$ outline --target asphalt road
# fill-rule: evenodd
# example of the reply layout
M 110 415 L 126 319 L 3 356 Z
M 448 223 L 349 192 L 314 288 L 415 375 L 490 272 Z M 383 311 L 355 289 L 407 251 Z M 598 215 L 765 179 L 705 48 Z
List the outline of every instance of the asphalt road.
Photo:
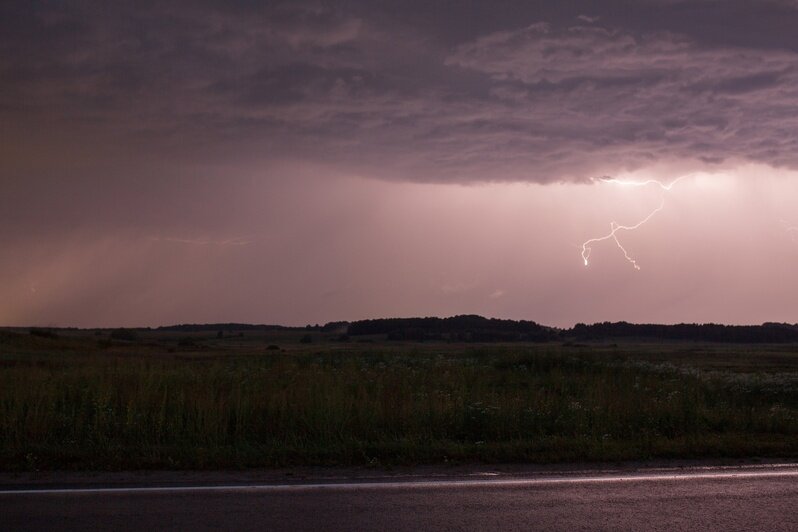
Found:
M 474 475 L 343 480 L 304 481 L 297 483 L 243 483 L 159 485 L 8 485 L 0 487 L 0 529 L 5 530 L 347 530 L 766 530 L 798 530 L 798 464 L 743 468 L 707 468 L 614 472 L 514 474 L 482 472 Z

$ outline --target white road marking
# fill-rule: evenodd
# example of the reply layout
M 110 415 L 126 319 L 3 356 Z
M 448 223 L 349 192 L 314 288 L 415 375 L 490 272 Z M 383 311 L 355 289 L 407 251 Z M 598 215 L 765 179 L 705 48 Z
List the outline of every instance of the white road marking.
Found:
M 56 488 L 0 490 L 0 495 L 69 495 L 88 494 L 165 493 L 204 492 L 210 491 L 223 492 L 283 492 L 417 489 L 517 487 L 598 483 L 646 482 L 657 481 L 720 480 L 798 477 L 798 468 L 769 471 L 750 471 L 752 470 L 690 473 L 608 475 L 596 476 L 532 478 L 500 479 L 435 480 L 427 481 L 397 481 L 289 484 L 246 484 L 214 485 L 84 488 Z M 796 467 L 793 463 L 779 467 Z

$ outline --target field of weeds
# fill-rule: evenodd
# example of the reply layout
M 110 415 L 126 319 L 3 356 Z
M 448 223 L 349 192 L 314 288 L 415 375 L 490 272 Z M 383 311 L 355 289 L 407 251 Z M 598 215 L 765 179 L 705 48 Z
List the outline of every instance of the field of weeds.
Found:
M 474 345 L 390 343 L 340 343 L 317 338 L 310 345 L 291 338 L 248 338 L 243 341 L 209 339 L 200 345 L 161 337 L 114 345 L 86 336 L 42 337 L 6 332 L 0 336 L 0 470 L 66 469 L 227 468 L 303 465 L 380 465 L 458 462 L 528 462 L 597 461 L 678 457 L 798 457 L 798 354 L 789 346 L 779 348 L 678 344 L 572 346 L 557 344 Z

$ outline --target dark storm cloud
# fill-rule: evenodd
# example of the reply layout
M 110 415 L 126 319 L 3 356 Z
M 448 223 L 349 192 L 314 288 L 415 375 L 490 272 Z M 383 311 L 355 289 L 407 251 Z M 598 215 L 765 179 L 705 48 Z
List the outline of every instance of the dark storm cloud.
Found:
M 789 109 L 798 103 L 796 69 L 798 56 L 791 52 L 732 48 L 701 48 L 689 39 L 670 32 L 638 36 L 622 30 L 593 27 L 572 27 L 560 32 L 544 24 L 537 24 L 524 29 L 488 35 L 458 48 L 448 63 L 484 72 L 493 78 L 498 96 L 512 101 L 518 118 L 531 125 L 548 124 L 547 140 L 562 132 L 556 146 L 578 151 L 580 146 L 589 149 L 590 155 L 601 161 L 602 152 L 612 151 L 629 165 L 641 165 L 646 159 L 667 158 L 721 160 L 731 158 L 744 158 L 774 164 L 796 165 L 796 139 L 782 134 L 798 126 L 798 122 Z M 497 91 L 512 87 L 511 97 Z M 549 149 L 545 142 L 538 144 L 540 152 Z
M 507 2 L 419 3 L 349 2 L 184 4 L 61 2 L 23 2 L 7 4 L 2 13 L 0 105 L 6 136 L 25 129 L 12 151 L 35 151 L 51 143 L 50 137 L 118 152 L 140 162 L 143 156 L 166 165 L 190 161 L 212 163 L 289 158 L 316 161 L 370 176 L 423 181 L 522 180 L 542 182 L 575 180 L 667 160 L 718 162 L 739 159 L 793 167 L 798 166 L 795 107 L 798 102 L 798 13 L 793 2 L 653 1 L 638 2 Z M 54 154 L 53 165 L 68 169 Z

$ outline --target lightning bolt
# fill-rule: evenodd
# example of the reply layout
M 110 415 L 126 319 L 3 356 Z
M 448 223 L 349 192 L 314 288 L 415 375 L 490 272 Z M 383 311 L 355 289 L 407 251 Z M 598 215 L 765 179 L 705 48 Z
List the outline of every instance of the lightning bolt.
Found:
M 631 256 L 618 238 L 618 231 L 632 231 L 637 229 L 646 223 L 664 208 L 665 204 L 665 200 L 662 196 L 659 206 L 653 210 L 643 219 L 633 225 L 622 225 L 614 221 L 610 222 L 610 231 L 605 235 L 590 239 L 582 243 L 581 248 L 581 256 L 585 266 L 589 266 L 589 259 L 592 248 L 590 244 L 594 244 L 608 240 L 613 240 L 624 255 L 624 258 L 637 270 L 641 269 L 636 260 Z M 671 182 L 667 183 L 652 179 L 642 181 L 628 180 L 605 177 L 598 178 L 597 180 L 603 183 L 625 186 L 643 187 L 653 185 L 657 186 L 664 191 L 670 191 L 675 184 L 693 174 L 687 174 L 679 177 Z
M 590 244 L 592 244 L 606 240 L 613 239 L 617 246 L 623 253 L 626 260 L 631 263 L 636 270 L 641 270 L 635 259 L 631 257 L 620 241 L 617 236 L 617 232 L 621 230 L 628 231 L 635 230 L 649 221 L 654 216 L 664 208 L 664 198 L 662 198 L 660 205 L 641 221 L 634 225 L 629 226 L 621 225 L 613 220 L 610 225 L 610 232 L 606 235 L 585 241 L 582 245 L 581 255 L 585 266 L 589 266 L 589 258 L 591 250 Z
M 665 191 L 670 191 L 672 187 L 682 180 L 693 175 L 694 174 L 688 174 L 679 177 L 669 183 L 664 183 L 658 180 L 650 179 L 643 181 L 627 180 L 605 177 L 598 178 L 598 180 L 604 183 L 614 184 L 624 186 L 644 187 L 650 185 L 655 185 Z

